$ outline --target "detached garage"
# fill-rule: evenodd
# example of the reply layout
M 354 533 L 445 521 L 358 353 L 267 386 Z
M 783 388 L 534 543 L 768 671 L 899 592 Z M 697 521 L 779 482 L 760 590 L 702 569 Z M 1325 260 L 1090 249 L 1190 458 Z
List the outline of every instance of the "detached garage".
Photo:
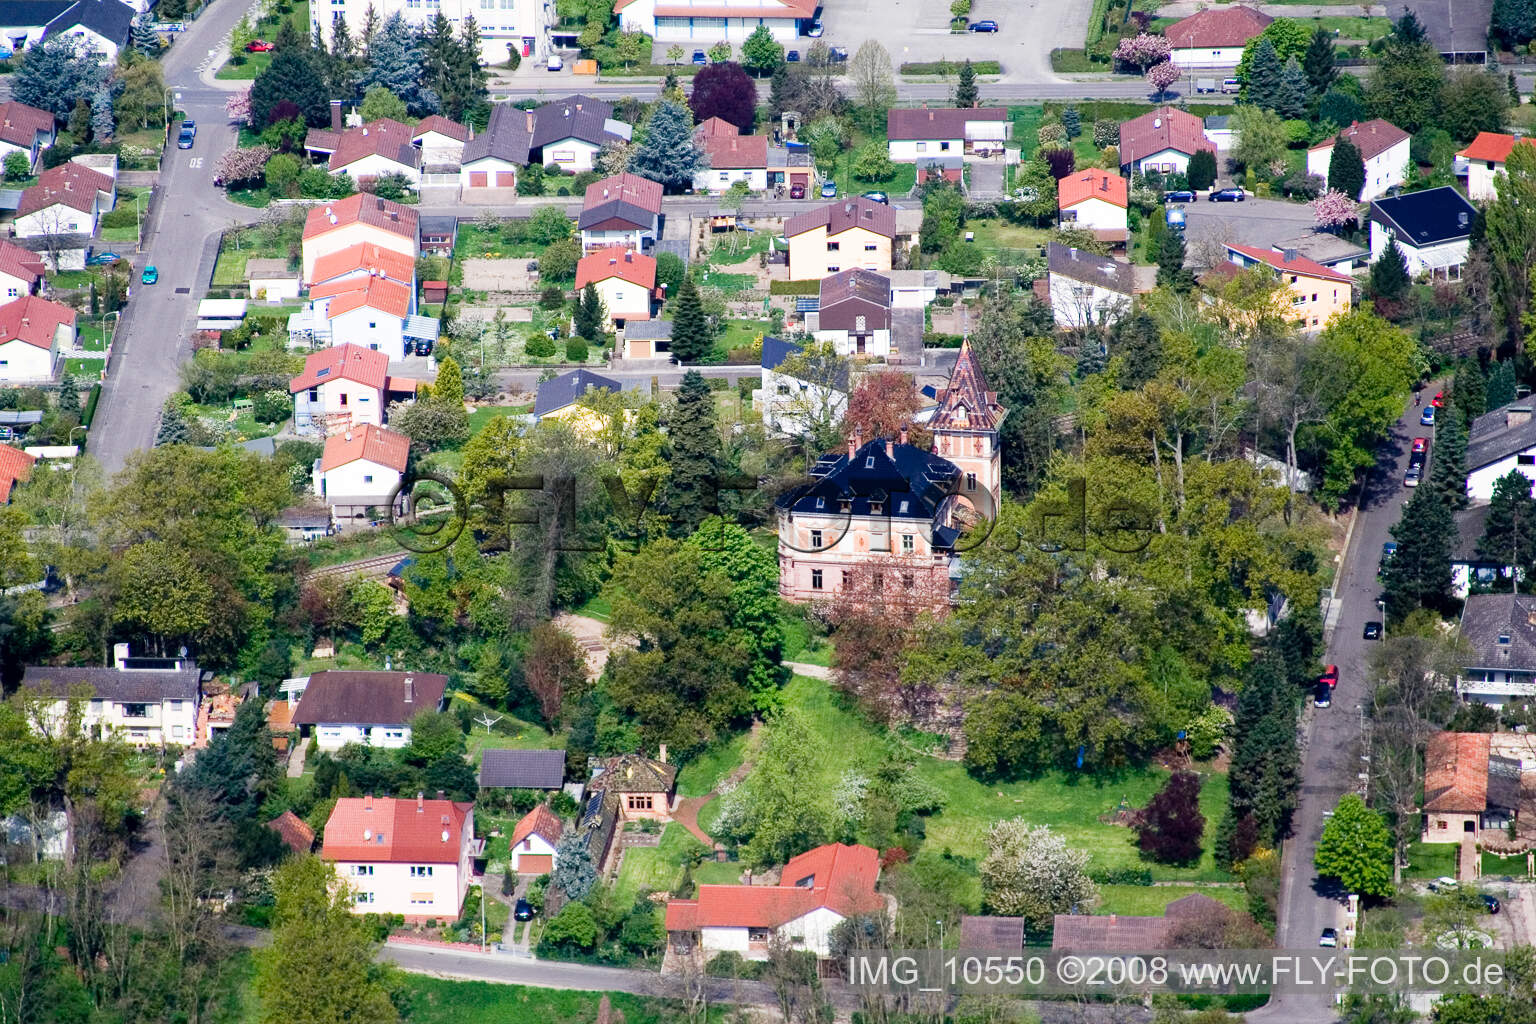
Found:
M 550 873 L 554 867 L 556 850 L 563 828 L 561 821 L 546 805 L 540 805 L 528 813 L 515 827 L 510 844 L 510 859 L 512 870 L 519 875 L 538 875 Z

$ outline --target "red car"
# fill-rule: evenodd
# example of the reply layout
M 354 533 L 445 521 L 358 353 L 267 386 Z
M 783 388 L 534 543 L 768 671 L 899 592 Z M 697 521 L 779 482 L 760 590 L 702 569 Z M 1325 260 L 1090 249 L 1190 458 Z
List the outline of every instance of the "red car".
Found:
M 1443 392 L 1436 394 L 1432 400 L 1431 405 L 1436 409 L 1444 407 Z
M 790 199 L 804 199 L 806 195 L 806 187 L 802 184 L 792 184 L 790 190 Z
M 273 43 L 263 40 L 257 39 L 247 44 L 246 51 L 254 53 L 271 51 L 275 48 Z
M 1325 683 L 1330 687 L 1337 687 L 1339 677 L 1337 665 L 1328 665 L 1317 681 L 1323 683 Z
M 1424 453 L 1427 449 L 1427 439 L 1422 437 L 1413 439 L 1412 448 L 1412 453 Z

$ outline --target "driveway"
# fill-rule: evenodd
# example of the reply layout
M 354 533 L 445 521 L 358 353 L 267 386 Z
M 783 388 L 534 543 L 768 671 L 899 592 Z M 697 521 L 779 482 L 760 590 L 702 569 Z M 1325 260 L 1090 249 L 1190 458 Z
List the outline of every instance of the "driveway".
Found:
M 999 159 L 972 160 L 967 165 L 970 169 L 970 180 L 969 191 L 972 198 L 979 200 L 1000 198 L 1003 193 L 1006 174 L 1006 162 Z

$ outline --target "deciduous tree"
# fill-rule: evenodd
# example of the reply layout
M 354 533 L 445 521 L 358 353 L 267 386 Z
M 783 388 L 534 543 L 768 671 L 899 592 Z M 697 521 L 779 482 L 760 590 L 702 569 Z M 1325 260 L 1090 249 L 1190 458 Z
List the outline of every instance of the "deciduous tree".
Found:
M 1379 814 L 1367 807 L 1359 795 L 1351 793 L 1342 797 L 1324 828 L 1316 849 L 1315 864 L 1320 874 L 1338 879 L 1347 891 L 1369 897 L 1389 897 L 1393 894 L 1392 877 L 1392 848 L 1390 832 Z
M 1034 826 L 1022 817 L 994 822 L 986 834 L 987 854 L 979 866 L 984 900 L 989 910 L 1002 915 L 1023 917 L 1030 931 L 1041 932 L 1049 928 L 1055 914 L 1088 912 L 1097 901 L 1097 889 L 1085 870 L 1090 857 L 1086 851 L 1070 849 L 1063 838 L 1046 826 Z
M 712 117 L 718 117 L 748 134 L 753 128 L 756 110 L 756 87 L 751 77 L 739 64 L 729 62 L 721 64 L 712 64 L 700 69 L 694 77 L 692 93 L 688 101 L 695 123 L 701 123 Z
M 550 729 L 558 729 L 566 701 L 581 692 L 587 681 L 585 656 L 581 648 L 570 634 L 547 622 L 542 622 L 532 630 L 523 671 L 525 682 L 538 701 L 543 718 Z
M 873 131 L 884 121 L 887 111 L 896 101 L 895 81 L 892 63 L 888 52 L 877 42 L 871 39 L 861 44 L 848 65 L 847 78 L 859 109 L 868 127 Z
M 1200 858 L 1205 819 L 1199 808 L 1200 777 L 1190 772 L 1180 772 L 1171 776 L 1163 788 L 1139 814 L 1136 825 L 1139 846 L 1143 853 L 1162 863 L 1191 864 Z
M 759 74 L 770 74 L 784 62 L 785 47 L 774 38 L 765 24 L 759 24 L 743 43 L 742 48 L 743 65 Z

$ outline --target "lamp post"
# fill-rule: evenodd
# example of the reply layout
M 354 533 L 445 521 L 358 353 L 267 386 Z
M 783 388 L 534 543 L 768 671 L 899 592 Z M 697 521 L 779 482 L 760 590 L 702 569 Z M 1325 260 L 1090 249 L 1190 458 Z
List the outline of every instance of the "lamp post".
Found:
M 1378 599 L 1376 603 L 1381 614 L 1381 641 L 1385 643 L 1387 636 L 1387 632 L 1385 610 L 1385 604 L 1384 599 Z

